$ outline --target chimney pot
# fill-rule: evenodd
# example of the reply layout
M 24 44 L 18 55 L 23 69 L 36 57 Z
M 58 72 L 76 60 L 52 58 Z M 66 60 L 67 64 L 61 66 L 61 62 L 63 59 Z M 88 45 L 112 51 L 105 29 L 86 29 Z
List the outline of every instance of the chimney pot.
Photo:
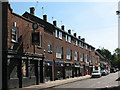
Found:
M 64 30 L 64 25 L 63 26 L 62 24 L 61 29 Z
M 47 15 L 43 15 L 43 20 L 47 22 Z
M 78 36 L 78 39 L 81 39 L 81 36 Z
M 57 26 L 57 22 L 55 21 L 53 21 L 53 25 L 56 26 Z
M 76 37 L 76 33 L 74 33 L 74 37 Z
M 80 39 L 84 42 L 85 42 L 85 38 Z
M 68 30 L 68 33 L 71 34 L 71 30 Z
M 32 7 L 30 9 L 30 14 L 34 15 L 35 9 L 36 8 Z

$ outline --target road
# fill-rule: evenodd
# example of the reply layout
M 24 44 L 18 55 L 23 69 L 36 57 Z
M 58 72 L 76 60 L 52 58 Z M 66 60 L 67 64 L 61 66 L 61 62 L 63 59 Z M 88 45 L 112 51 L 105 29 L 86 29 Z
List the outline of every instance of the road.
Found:
M 110 73 L 109 75 L 103 76 L 99 78 L 93 78 L 80 81 L 75 82 L 62 85 L 54 87 L 55 88 L 105 88 L 107 86 L 113 86 L 120 85 L 120 79 L 118 79 L 118 75 L 120 78 L 120 72 L 115 72 L 117 73 Z

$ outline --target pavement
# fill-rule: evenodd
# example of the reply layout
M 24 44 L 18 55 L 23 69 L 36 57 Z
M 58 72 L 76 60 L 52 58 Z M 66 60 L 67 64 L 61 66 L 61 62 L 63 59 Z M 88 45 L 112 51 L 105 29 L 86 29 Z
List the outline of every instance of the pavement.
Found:
M 82 80 L 88 79 L 92 77 L 90 75 L 86 75 L 86 76 L 75 77 L 73 78 L 69 78 L 61 80 L 51 81 L 44 83 L 42 83 L 38 85 L 34 85 L 26 87 L 21 88 L 17 89 L 19 88 L 15 89 L 9 89 L 12 90 L 37 90 L 50 88 L 55 87 L 57 86 L 66 84 L 79 81 Z

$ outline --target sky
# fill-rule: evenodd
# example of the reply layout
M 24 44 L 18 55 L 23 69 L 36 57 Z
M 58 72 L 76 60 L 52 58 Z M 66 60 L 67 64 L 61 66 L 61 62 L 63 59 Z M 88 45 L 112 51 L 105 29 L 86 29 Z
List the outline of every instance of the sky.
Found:
M 10 3 L 13 10 L 13 12 L 14 12 L 21 15 L 26 11 L 30 12 L 29 11 L 29 8 L 33 6 L 35 7 L 35 15 L 41 18 L 44 18 L 42 17 L 45 13 L 46 14 L 48 18 L 48 22 L 52 23 L 53 19 L 57 21 L 57 26 L 60 27 L 62 26 L 60 25 L 65 25 L 65 31 L 69 31 L 67 30 L 70 29 L 72 30 L 72 34 L 77 32 L 77 36 L 81 35 L 81 38 L 85 38 L 85 42 L 95 47 L 96 49 L 104 47 L 104 48 L 110 50 L 112 54 L 113 52 L 118 46 L 118 15 L 117 17 L 116 12 L 118 9 L 118 4 L 117 0 L 116 2 L 94 2 L 95 1 L 91 2 L 82 2 L 74 2 L 71 0 L 73 2 L 46 2 L 48 1 L 44 2 L 38 1 L 38 3 L 36 2 L 37 0 L 34 2 L 14 2 L 11 0 Z M 41 8 L 43 7 L 44 9 Z

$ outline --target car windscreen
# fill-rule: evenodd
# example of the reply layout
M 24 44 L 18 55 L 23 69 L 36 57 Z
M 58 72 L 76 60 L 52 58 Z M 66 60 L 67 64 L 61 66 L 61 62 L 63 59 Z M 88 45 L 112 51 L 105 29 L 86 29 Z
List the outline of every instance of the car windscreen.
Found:
M 93 73 L 100 73 L 97 71 L 93 71 Z

